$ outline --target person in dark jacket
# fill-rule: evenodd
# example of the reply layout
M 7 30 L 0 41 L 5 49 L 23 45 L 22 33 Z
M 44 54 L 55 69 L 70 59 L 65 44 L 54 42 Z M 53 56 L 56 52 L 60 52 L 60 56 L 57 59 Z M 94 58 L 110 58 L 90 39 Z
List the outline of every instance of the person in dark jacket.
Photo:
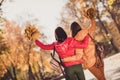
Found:
M 63 28 L 59 27 L 57 27 L 55 31 L 55 37 L 57 42 L 54 42 L 51 44 L 44 45 L 43 43 L 38 40 L 35 40 L 36 45 L 37 45 L 41 48 L 47 50 L 53 50 L 55 46 L 55 49 L 57 53 L 61 59 L 71 56 L 75 55 L 74 54 L 75 48 L 87 48 L 88 40 L 89 40 L 89 36 L 87 34 L 84 39 L 84 40 L 80 42 L 81 41 L 78 41 L 71 37 L 67 37 L 67 35 L 65 31 L 64 32 Z M 82 61 L 80 58 L 79 60 L 67 62 L 63 62 L 63 64 L 65 67 L 65 73 L 66 73 L 68 78 L 66 79 L 69 80 L 85 80 L 85 78 L 82 66 Z

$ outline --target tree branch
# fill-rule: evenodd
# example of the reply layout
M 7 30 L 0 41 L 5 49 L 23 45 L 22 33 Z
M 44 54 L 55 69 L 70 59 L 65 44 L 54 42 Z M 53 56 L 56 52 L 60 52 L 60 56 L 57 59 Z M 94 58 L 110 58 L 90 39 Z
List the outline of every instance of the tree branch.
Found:
M 1 7 L 4 0 L 2 0 L 0 3 L 0 7 Z

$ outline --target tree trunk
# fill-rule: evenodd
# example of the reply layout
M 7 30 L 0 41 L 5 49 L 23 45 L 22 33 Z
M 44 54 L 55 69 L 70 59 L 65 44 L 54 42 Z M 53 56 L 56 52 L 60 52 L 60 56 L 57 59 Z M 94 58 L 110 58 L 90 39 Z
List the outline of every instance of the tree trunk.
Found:
M 112 36 L 113 40 L 115 46 L 118 50 L 120 53 L 120 35 L 119 31 L 115 25 L 116 24 L 112 23 L 107 26 Z
M 115 15 L 115 18 L 117 26 L 119 30 L 120 33 L 120 0 L 116 0 L 113 4 L 113 6 L 112 4 L 113 8 L 111 12 Z

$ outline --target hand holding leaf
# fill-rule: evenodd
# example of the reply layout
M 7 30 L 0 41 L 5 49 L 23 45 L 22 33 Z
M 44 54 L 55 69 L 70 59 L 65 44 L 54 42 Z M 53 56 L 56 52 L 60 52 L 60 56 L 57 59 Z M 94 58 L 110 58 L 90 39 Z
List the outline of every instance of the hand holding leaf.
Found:
M 85 11 L 85 15 L 87 18 L 94 19 L 96 15 L 95 9 L 91 7 L 89 8 Z
M 39 37 L 40 33 L 36 27 L 35 25 L 27 25 L 25 31 L 25 36 L 30 40 L 35 40 Z

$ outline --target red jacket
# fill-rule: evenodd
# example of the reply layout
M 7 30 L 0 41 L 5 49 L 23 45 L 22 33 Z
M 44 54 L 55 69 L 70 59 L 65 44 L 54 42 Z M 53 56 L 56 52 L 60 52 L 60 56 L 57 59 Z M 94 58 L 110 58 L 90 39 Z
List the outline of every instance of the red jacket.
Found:
M 54 42 L 51 44 L 45 45 L 41 42 L 37 40 L 35 42 L 37 45 L 43 49 L 48 50 L 53 50 L 55 45 L 55 49 L 58 55 L 62 58 L 66 58 L 66 57 L 75 55 L 75 51 L 74 53 L 76 47 L 77 48 L 86 48 L 88 44 L 89 37 L 87 35 L 84 40 L 82 42 L 78 41 L 73 38 L 70 37 L 68 38 L 63 42 L 62 43 Z M 66 62 L 64 62 L 65 67 L 66 66 L 70 66 L 78 64 L 79 64 L 83 63 L 79 60 L 80 61 L 76 60 L 78 61 Z

